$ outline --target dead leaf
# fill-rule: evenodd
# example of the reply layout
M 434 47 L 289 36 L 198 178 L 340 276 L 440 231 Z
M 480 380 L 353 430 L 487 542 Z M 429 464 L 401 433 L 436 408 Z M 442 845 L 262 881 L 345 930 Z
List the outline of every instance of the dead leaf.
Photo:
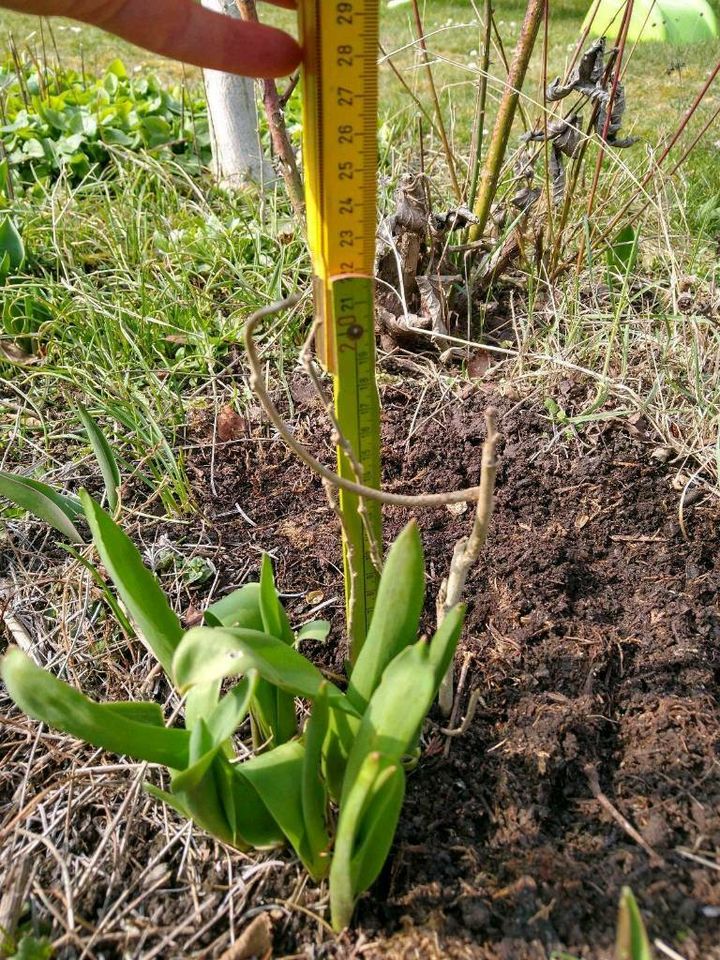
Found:
M 230 405 L 224 405 L 220 411 L 217 418 L 217 433 L 219 438 L 222 442 L 226 442 L 238 439 L 247 433 L 247 422 L 244 417 L 240 416 Z
M 188 628 L 200 625 L 203 620 L 203 611 L 198 609 L 191 605 L 187 609 L 183 617 L 184 624 Z
M 270 919 L 267 913 L 263 912 L 253 919 L 233 945 L 221 955 L 220 960 L 271 960 L 272 954 L 272 927 Z
M 30 365 L 38 362 L 38 357 L 28 353 L 12 341 L 0 340 L 0 353 L 7 360 L 13 363 L 25 365 Z
M 670 447 L 659 446 L 653 450 L 650 457 L 662 463 L 668 463 L 675 455 L 675 451 Z
M 486 350 L 479 350 L 472 356 L 468 362 L 467 369 L 468 374 L 471 378 L 478 379 L 483 378 L 489 368 L 493 365 L 494 359 L 492 354 Z

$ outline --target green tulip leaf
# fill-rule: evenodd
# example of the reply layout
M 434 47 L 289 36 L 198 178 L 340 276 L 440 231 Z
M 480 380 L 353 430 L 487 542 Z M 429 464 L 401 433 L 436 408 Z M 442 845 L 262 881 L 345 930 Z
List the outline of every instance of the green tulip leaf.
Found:
M 73 521 L 80 515 L 82 509 L 79 503 L 70 498 L 58 493 L 48 486 L 30 478 L 21 477 L 5 472 L 0 472 L 0 495 L 6 498 L 22 509 L 26 510 L 47 523 L 75 544 L 82 544 L 83 540 Z
M 119 594 L 144 640 L 167 674 L 170 675 L 173 655 L 183 634 L 179 620 L 170 607 L 166 597 L 152 573 L 143 565 L 141 556 L 132 542 L 113 520 L 86 492 L 81 491 L 81 500 L 96 548 Z
M 414 749 L 423 721 L 431 706 L 437 691 L 435 666 L 431 660 L 429 646 L 425 641 L 420 641 L 399 653 L 387 668 L 365 711 L 347 763 L 340 803 L 341 810 L 360 770 L 370 753 L 379 753 L 391 763 L 399 762 Z
M 25 261 L 25 250 L 22 238 L 15 224 L 11 218 L 6 216 L 0 219 L 0 258 L 7 256 L 8 266 L 9 271 L 14 273 L 21 269 Z
M 239 766 L 239 772 L 253 787 L 299 857 L 303 860 L 306 848 L 301 792 L 304 752 L 303 744 L 297 740 L 289 742 L 256 756 Z
M 150 704 L 98 704 L 36 665 L 19 649 L 12 649 L 3 658 L 0 671 L 12 700 L 28 715 L 74 737 L 111 752 L 177 769 L 185 767 L 188 761 L 189 735 L 186 731 L 158 726 L 156 708 Z
M 384 565 L 373 615 L 366 639 L 351 673 L 348 698 L 360 713 L 364 709 L 377 686 L 388 663 L 406 647 L 416 641 L 424 602 L 424 563 L 422 546 L 417 524 L 410 522 L 391 547 Z
M 84 407 L 78 404 L 78 411 L 100 469 L 103 479 L 110 509 L 114 513 L 118 506 L 118 492 L 121 485 L 121 478 L 118 466 L 106 437 Z
M 210 605 L 205 612 L 205 623 L 210 626 L 240 627 L 263 632 L 263 621 L 260 609 L 260 585 L 256 583 L 248 583 Z
M 245 675 L 255 669 L 260 677 L 290 694 L 314 700 L 326 682 L 319 670 L 298 652 L 273 636 L 255 631 L 237 628 L 217 628 L 195 627 L 185 633 L 175 653 L 172 665 L 172 674 L 179 689 L 185 691 L 194 685 L 228 677 Z M 331 684 L 327 684 L 330 704 L 338 709 L 354 712 L 342 692 Z
M 326 824 L 326 816 L 328 799 L 325 785 L 322 778 L 322 750 L 327 735 L 329 722 L 329 711 L 326 687 L 323 687 L 313 704 L 310 716 L 306 725 L 303 738 L 305 749 L 303 762 L 301 799 L 307 849 L 303 858 L 313 878 L 319 880 L 326 874 L 330 864 L 328 853 L 330 842 Z

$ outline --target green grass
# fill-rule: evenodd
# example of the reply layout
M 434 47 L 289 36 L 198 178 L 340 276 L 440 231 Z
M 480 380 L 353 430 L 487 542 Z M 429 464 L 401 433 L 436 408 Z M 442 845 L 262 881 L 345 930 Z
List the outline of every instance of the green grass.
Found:
M 103 422 L 124 463 L 151 501 L 159 497 L 166 511 L 184 511 L 191 505 L 182 452 L 188 415 L 199 406 L 218 402 L 215 377 L 240 339 L 243 321 L 250 311 L 298 287 L 308 290 L 310 261 L 281 191 L 261 199 L 250 192 L 233 197 L 214 189 L 209 178 L 190 177 L 182 168 L 147 155 L 118 152 L 105 175 L 71 182 L 63 178 L 40 185 L 15 204 L 29 254 L 26 276 L 13 287 L 12 296 L 40 285 L 52 311 L 37 334 L 35 363 L 23 366 L 0 362 L 6 408 L 0 422 L 3 463 L 34 464 L 39 473 L 59 468 L 58 450 L 68 446 L 71 457 L 83 449 L 76 426 L 66 412 L 81 398 Z M 720 345 L 712 316 L 682 312 L 677 301 L 687 283 L 701 301 L 719 271 L 711 237 L 719 231 L 720 209 L 711 204 L 713 185 L 720 181 L 720 151 L 709 141 L 657 200 L 645 222 L 636 281 L 654 294 L 629 307 L 627 291 L 615 290 L 609 301 L 588 296 L 590 277 L 605 281 L 603 264 L 585 270 L 579 280 L 565 279 L 552 294 L 552 306 L 516 316 L 516 336 L 505 364 L 507 376 L 541 398 L 555 399 L 556 385 L 576 366 L 598 391 L 585 408 L 563 412 L 563 423 L 581 428 L 598 417 L 643 410 L 655 424 L 659 438 L 697 456 L 707 477 L 717 477 L 720 394 L 714 359 Z M 632 151 L 611 153 L 606 160 L 596 214 L 601 223 L 627 194 L 637 170 L 645 168 L 647 147 L 661 142 L 691 102 L 717 50 L 704 45 L 683 49 L 646 44 L 635 49 L 627 71 L 628 130 L 643 139 Z M 425 25 L 455 156 L 462 172 L 467 165 L 480 33 L 471 6 L 462 1 L 427 4 Z M 199 72 L 157 61 L 94 30 L 55 22 L 52 31 L 31 18 L 0 12 L 0 36 L 12 33 L 20 54 L 96 73 L 121 54 L 132 74 L 159 73 L 164 83 L 185 81 L 195 94 L 200 90 Z M 399 174 L 418 169 L 418 105 L 386 67 L 382 70 L 381 151 L 384 208 Z M 416 62 L 408 7 L 401 7 L 383 17 L 383 44 L 417 98 L 430 109 L 426 77 Z M 564 71 L 586 4 L 568 0 L 554 6 L 548 55 L 550 77 Z M 438 207 L 451 201 L 443 152 L 426 126 L 424 149 Z M 303 332 L 296 320 L 270 334 L 281 365 L 284 351 L 293 359 Z M 541 55 L 538 47 L 523 101 L 531 120 L 539 115 Z M 514 43 L 524 7 L 514 2 L 497 14 L 508 53 Z M 228 397 L 242 404 L 249 397 L 241 378 Z M 275 22 L 291 24 L 291 15 L 267 8 Z M 677 59 L 685 63 L 680 72 L 667 70 Z M 502 76 L 497 53 L 491 71 Z M 717 104 L 717 89 L 702 114 Z

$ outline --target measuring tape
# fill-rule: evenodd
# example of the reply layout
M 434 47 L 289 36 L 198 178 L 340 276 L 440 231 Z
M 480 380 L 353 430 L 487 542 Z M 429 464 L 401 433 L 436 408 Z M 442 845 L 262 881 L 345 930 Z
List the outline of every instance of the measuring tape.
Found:
M 299 0 L 300 31 L 304 50 L 303 98 L 303 143 L 308 232 L 315 282 L 315 308 L 320 322 L 316 339 L 317 356 L 325 369 L 333 375 L 336 417 L 362 471 L 362 484 L 380 487 L 379 404 L 375 375 L 374 274 L 376 226 L 379 0 Z M 346 596 L 352 661 L 363 644 L 376 598 L 378 580 L 356 496 L 340 490 L 340 507 L 343 517 Z M 376 544 L 383 548 L 379 503 L 366 502 L 366 520 Z M 338 468 L 341 475 L 355 480 L 355 471 L 342 449 L 338 449 Z

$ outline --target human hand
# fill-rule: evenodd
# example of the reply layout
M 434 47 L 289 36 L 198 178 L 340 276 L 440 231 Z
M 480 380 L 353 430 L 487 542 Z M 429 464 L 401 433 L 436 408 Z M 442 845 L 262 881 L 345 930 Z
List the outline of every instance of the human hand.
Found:
M 0 0 L 0 5 L 20 12 L 45 16 L 65 16 L 100 27 L 128 41 L 155 53 L 198 66 L 247 76 L 269 78 L 284 76 L 290 73 L 298 66 L 301 56 L 300 47 L 290 35 L 271 27 L 239 20 L 211 12 L 191 0 Z M 294 0 L 271 0 L 275 5 L 294 9 Z

